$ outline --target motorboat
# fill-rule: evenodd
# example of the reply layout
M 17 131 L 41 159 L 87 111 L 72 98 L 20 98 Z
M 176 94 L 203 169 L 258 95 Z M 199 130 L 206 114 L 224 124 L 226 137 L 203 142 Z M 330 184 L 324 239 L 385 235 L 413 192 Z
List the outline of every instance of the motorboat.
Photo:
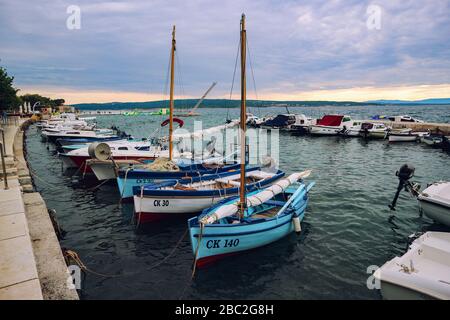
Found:
M 305 115 L 286 113 L 288 114 L 280 114 L 261 123 L 259 128 L 266 129 L 278 129 L 284 131 L 291 131 L 293 125 L 296 125 L 296 131 L 300 131 L 302 127 L 306 124 L 305 121 L 307 119 Z
M 375 271 L 374 276 L 380 283 L 381 294 L 385 300 L 450 300 L 450 233 L 442 232 L 426 232 L 411 243 L 407 252 L 403 255 L 399 257 L 395 257 Z
M 309 130 L 311 135 L 337 135 L 345 128 L 349 127 L 354 123 L 350 116 L 340 115 L 324 115 L 321 119 L 317 120 L 316 124 L 310 125 Z
M 439 148 L 442 147 L 443 141 L 443 137 L 442 135 L 432 134 L 430 132 L 430 134 L 422 136 L 420 140 L 423 143 L 428 146 Z
M 289 130 L 293 135 L 301 135 L 308 134 L 310 126 L 316 123 L 316 119 L 310 118 L 303 114 L 299 114 L 296 118 L 296 122 L 290 125 Z
M 388 135 L 390 128 L 385 125 L 386 124 L 380 123 L 374 123 L 366 122 L 361 124 L 360 136 L 367 139 L 385 139 Z
M 114 160 L 135 160 L 139 161 L 146 160 L 153 160 L 160 157 L 168 157 L 169 153 L 167 147 L 160 145 L 154 145 L 149 141 L 121 141 L 117 141 L 97 143 L 93 143 L 86 147 L 74 150 L 64 154 L 58 154 L 67 168 L 78 168 L 84 172 L 91 172 L 91 168 L 87 165 L 86 161 L 92 158 L 102 160 L 112 159 Z M 180 153 L 176 152 L 176 157 L 181 158 L 191 158 L 192 154 L 189 152 Z
M 370 118 L 373 120 L 385 120 L 395 122 L 410 122 L 423 123 L 424 121 L 414 118 L 408 115 L 387 116 L 385 115 L 377 115 Z
M 360 135 L 361 130 L 362 126 L 362 121 L 354 120 L 349 126 L 345 125 L 344 125 L 342 129 L 338 134 L 343 136 L 346 137 L 359 137 Z
M 424 215 L 437 222 L 450 226 L 450 182 L 441 181 L 433 183 L 417 195 L 417 199 L 419 204 L 420 209 Z
M 434 221 L 450 227 L 450 182 L 440 181 L 430 184 L 422 191 L 420 191 L 420 185 L 409 181 L 414 176 L 415 168 L 409 164 L 404 164 L 395 175 L 399 177 L 399 184 L 393 201 L 390 205 L 391 210 L 395 210 L 396 203 L 400 193 L 404 189 L 417 198 L 421 214 L 423 214 Z
M 46 129 L 41 132 L 41 136 L 43 141 L 55 143 L 59 139 L 70 139 L 77 138 L 92 139 L 93 142 L 95 139 L 117 137 L 111 129 L 95 129 L 89 128 L 89 130 L 85 128 L 77 129 L 70 127 L 66 127 L 58 129 Z

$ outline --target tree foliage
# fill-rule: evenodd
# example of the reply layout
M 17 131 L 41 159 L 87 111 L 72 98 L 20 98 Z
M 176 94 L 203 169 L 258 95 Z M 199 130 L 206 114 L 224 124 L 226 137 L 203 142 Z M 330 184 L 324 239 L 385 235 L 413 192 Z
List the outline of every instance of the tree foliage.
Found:
M 23 103 L 28 103 L 32 106 L 37 102 L 41 102 L 36 106 L 36 110 L 38 110 L 44 107 L 57 107 L 62 105 L 66 102 L 65 101 L 64 99 L 55 99 L 53 100 L 47 97 L 42 96 L 38 94 L 25 94 L 20 97 Z
M 9 76 L 5 68 L 0 67 L 0 110 L 12 110 L 17 109 L 21 102 L 20 98 L 16 95 L 19 89 L 13 87 L 14 76 Z

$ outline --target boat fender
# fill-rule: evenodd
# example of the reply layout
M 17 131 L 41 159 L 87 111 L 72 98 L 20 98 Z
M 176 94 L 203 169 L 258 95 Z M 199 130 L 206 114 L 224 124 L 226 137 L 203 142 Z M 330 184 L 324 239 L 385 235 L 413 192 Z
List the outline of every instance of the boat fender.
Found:
M 293 220 L 294 228 L 295 231 L 298 235 L 301 231 L 301 228 L 300 219 L 297 215 L 295 218 L 295 216 L 291 219 Z

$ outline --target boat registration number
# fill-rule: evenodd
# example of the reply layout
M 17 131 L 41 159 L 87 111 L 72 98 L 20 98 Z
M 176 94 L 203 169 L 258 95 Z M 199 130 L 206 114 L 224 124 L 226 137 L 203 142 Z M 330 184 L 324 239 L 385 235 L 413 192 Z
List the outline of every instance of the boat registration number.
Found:
M 169 200 L 154 200 L 153 205 L 156 207 L 164 207 L 169 206 Z
M 224 247 L 222 248 L 233 247 L 237 247 L 239 244 L 239 239 L 226 239 L 223 241 L 219 239 L 220 240 L 209 240 L 206 242 L 206 246 L 208 249 L 219 248 Z
M 153 179 L 148 179 L 144 178 L 142 179 L 136 179 L 136 183 L 139 184 L 144 184 L 153 183 L 156 181 Z

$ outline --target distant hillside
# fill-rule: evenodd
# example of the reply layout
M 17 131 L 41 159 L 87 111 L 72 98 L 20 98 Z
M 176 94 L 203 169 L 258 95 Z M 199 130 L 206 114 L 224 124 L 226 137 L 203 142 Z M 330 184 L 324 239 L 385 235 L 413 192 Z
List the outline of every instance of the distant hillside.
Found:
M 450 104 L 450 98 L 436 98 L 432 99 L 427 99 L 411 101 L 405 100 L 375 100 L 367 101 L 367 103 L 386 104 Z
M 100 103 L 92 103 L 74 104 L 73 106 L 80 110 L 112 110 L 135 109 L 151 109 L 166 108 L 170 105 L 167 100 L 163 100 L 159 101 L 137 102 L 122 102 Z M 247 105 L 250 107 L 280 107 L 323 106 L 348 106 L 371 105 L 377 105 L 377 103 L 342 102 L 328 101 L 265 101 L 247 100 Z M 199 108 L 238 108 L 240 105 L 240 100 L 216 99 L 205 99 Z M 175 108 L 180 109 L 189 109 L 195 106 L 198 101 L 197 99 L 185 99 L 181 100 L 175 100 Z

